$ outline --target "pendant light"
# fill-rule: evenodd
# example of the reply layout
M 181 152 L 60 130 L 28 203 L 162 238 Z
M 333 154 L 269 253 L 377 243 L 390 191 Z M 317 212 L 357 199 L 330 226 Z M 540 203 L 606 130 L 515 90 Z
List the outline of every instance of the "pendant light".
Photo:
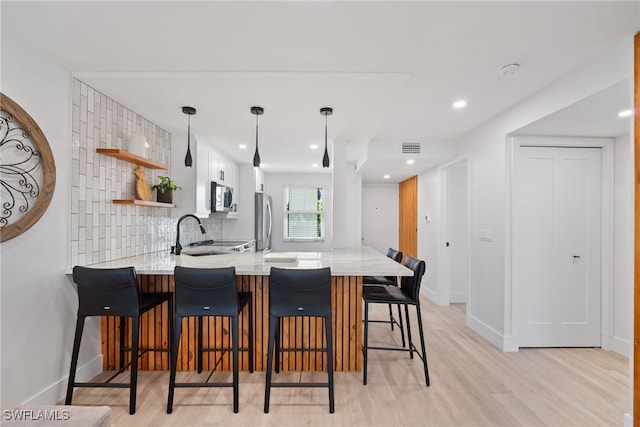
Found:
M 332 115 L 333 111 L 333 109 L 329 107 L 324 107 L 320 109 L 320 113 L 325 116 L 325 147 L 323 159 L 323 168 L 328 168 L 330 164 L 330 161 L 327 148 L 327 117 L 328 115 Z
M 188 127 L 187 146 L 187 150 L 185 158 L 185 167 L 192 167 L 193 162 L 192 157 L 190 150 L 190 117 L 196 114 L 196 109 L 192 107 L 186 106 L 182 106 L 182 112 L 188 116 Z
M 256 139 L 255 150 L 253 160 L 253 166 L 256 167 L 260 167 L 261 160 L 260 157 L 258 149 L 258 116 L 263 114 L 265 110 L 261 107 L 257 106 L 253 106 L 250 110 L 252 114 L 256 115 Z

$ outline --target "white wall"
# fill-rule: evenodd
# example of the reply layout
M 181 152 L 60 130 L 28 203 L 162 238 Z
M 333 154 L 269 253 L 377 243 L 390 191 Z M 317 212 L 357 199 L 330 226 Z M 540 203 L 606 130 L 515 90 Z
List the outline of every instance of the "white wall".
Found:
M 444 301 L 439 294 L 438 277 L 439 273 L 438 264 L 438 247 L 440 224 L 441 219 L 440 214 L 441 182 L 440 171 L 437 167 L 422 174 L 418 175 L 418 212 L 417 216 L 418 230 L 418 258 L 425 260 L 426 266 L 426 270 L 422 280 L 421 288 L 421 292 L 438 304 L 442 304 L 449 303 Z M 429 216 L 429 221 L 425 220 L 427 215 Z
M 266 178 L 265 189 L 265 193 L 269 194 L 272 198 L 273 219 L 272 238 L 272 250 L 276 252 L 299 251 L 330 251 L 332 247 L 332 233 L 333 227 L 332 216 L 333 212 L 332 197 L 332 179 L 330 174 L 268 174 Z M 285 204 L 284 200 L 286 187 L 291 185 L 300 186 L 315 186 L 324 188 L 325 232 L 325 238 L 323 241 L 310 242 L 284 242 L 284 210 Z
M 510 161 L 506 140 L 508 134 L 530 123 L 614 84 L 631 77 L 633 70 L 633 50 L 632 39 L 622 41 L 578 70 L 568 75 L 470 133 L 455 142 L 458 155 L 471 154 L 472 188 L 472 212 L 470 290 L 469 297 L 473 304 L 468 310 L 468 322 L 471 327 L 501 349 L 515 350 L 512 337 L 513 322 L 511 306 L 510 259 L 509 234 L 511 225 L 507 223 L 509 205 L 510 171 L 507 167 Z M 493 234 L 493 242 L 479 242 L 479 229 L 490 229 Z
M 633 326 L 634 246 L 634 167 L 633 163 L 634 155 L 633 142 L 630 134 L 615 138 L 614 146 L 615 154 L 614 178 L 615 192 L 614 223 L 614 304 L 611 348 L 615 351 L 630 358 L 632 348 Z
M 42 218 L 30 229 L 23 234 L 0 245 L 1 271 L 0 299 L 1 303 L 1 403 L 6 404 L 54 404 L 65 395 L 76 317 L 77 296 L 74 286 L 64 273 L 69 261 L 70 223 L 70 168 L 71 114 L 71 75 L 22 43 L 14 35 L 2 32 L 2 92 L 22 106 L 40 126 L 52 149 L 56 165 L 56 187 L 50 206 Z M 85 327 L 85 339 L 81 348 L 79 380 L 90 378 L 102 370 L 99 322 L 92 321 Z
M 362 244 L 373 248 L 382 254 L 386 254 L 389 248 L 393 248 L 397 249 L 399 247 L 398 236 L 398 213 L 399 205 L 397 184 L 391 184 L 387 185 L 363 185 L 362 190 L 362 213 L 361 218 L 362 240 Z
M 235 219 L 222 219 L 222 239 L 231 240 L 242 240 L 246 239 L 250 240 L 255 238 L 255 207 L 254 168 L 251 164 L 241 164 L 238 168 L 239 185 L 236 185 L 234 199 L 238 205 L 238 217 Z
M 362 183 L 362 177 L 356 173 L 356 165 L 347 161 L 346 148 L 347 144 L 341 141 L 333 141 L 331 158 L 332 170 L 331 176 L 332 200 L 332 237 L 331 248 L 361 247 Z

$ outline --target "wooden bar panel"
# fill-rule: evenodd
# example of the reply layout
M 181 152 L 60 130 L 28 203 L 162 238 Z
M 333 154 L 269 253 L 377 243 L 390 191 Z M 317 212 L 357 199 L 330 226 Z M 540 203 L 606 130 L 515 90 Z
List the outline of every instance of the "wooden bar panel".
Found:
M 634 352 L 633 356 L 634 360 L 633 365 L 633 410 L 634 426 L 640 426 L 640 33 L 635 35 L 634 40 L 634 139 L 635 161 L 635 248 L 634 263 L 635 267 L 634 290 Z
M 356 371 L 362 369 L 362 278 L 358 276 L 333 276 L 331 293 L 334 358 L 335 371 Z M 252 292 L 255 369 L 262 372 L 266 366 L 268 343 L 269 304 L 268 297 L 268 276 L 237 276 L 238 291 Z M 283 321 L 280 338 L 283 349 L 290 346 L 310 348 L 325 346 L 325 326 L 322 319 L 296 317 Z M 168 348 L 170 327 L 167 303 L 142 315 L 140 343 L 141 347 L 158 348 Z M 183 319 L 177 370 L 196 370 L 197 350 L 198 323 L 195 317 Z M 115 370 L 120 368 L 119 353 L 119 340 L 120 334 L 118 318 L 102 317 L 102 339 L 103 369 Z M 326 354 L 308 351 L 282 354 L 281 367 L 282 371 L 325 371 L 327 365 Z M 231 325 L 229 319 L 209 317 L 203 319 L 203 344 L 205 348 L 219 346 L 231 347 Z M 166 292 L 175 290 L 173 275 L 139 275 L 140 292 Z M 231 352 L 204 352 L 203 359 L 203 370 L 231 370 Z M 139 370 L 169 370 L 169 354 L 164 352 L 146 353 L 139 361 Z M 247 347 L 249 336 L 249 313 L 246 307 L 239 319 L 240 347 Z M 240 370 L 249 370 L 249 360 L 247 352 L 240 352 Z M 131 322 L 127 321 L 125 329 L 125 346 L 130 346 Z M 125 364 L 131 357 L 126 353 Z
M 418 194 L 417 189 L 418 185 L 417 175 L 399 183 L 399 249 L 405 257 L 409 255 L 417 257 L 417 212 Z

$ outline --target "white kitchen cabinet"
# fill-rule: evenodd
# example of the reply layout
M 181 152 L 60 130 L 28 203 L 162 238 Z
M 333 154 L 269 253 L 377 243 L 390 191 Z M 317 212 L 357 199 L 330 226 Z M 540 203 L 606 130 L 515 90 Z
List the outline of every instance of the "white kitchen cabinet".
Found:
M 212 172 L 211 177 L 212 180 L 224 185 L 228 186 L 227 168 L 228 160 L 222 156 L 217 153 L 213 152 L 210 161 L 211 165 L 210 167 Z
M 232 212 L 228 212 L 226 218 L 233 219 L 238 218 L 237 205 L 239 198 L 239 188 L 238 167 L 233 161 L 221 155 L 213 148 L 209 145 L 197 140 L 195 161 L 196 165 L 196 173 L 195 212 L 197 216 L 208 217 L 211 213 L 211 181 L 215 182 L 233 189 L 234 197 Z
M 239 212 L 240 189 L 239 172 L 239 167 L 233 162 L 229 161 L 226 165 L 226 181 L 225 185 L 233 188 L 233 195 L 232 212 L 229 212 L 228 218 L 233 219 L 237 219 Z
M 195 175 L 196 179 L 195 188 L 195 214 L 198 216 L 208 217 L 211 212 L 210 206 L 211 178 L 211 161 L 212 153 L 206 144 L 205 144 L 197 140 L 196 145 L 195 161 L 196 165 Z

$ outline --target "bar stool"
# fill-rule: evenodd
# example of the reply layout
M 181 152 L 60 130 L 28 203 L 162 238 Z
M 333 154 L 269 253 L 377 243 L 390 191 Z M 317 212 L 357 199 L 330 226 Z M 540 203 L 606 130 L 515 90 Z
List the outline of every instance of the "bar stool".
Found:
M 382 350 L 408 351 L 412 360 L 414 351 L 420 357 L 423 363 L 426 385 L 430 385 L 422 322 L 419 298 L 419 293 L 422 277 L 425 271 L 425 262 L 408 255 L 405 260 L 405 266 L 413 271 L 413 276 L 406 276 L 402 277 L 400 287 L 388 286 L 372 286 L 363 289 L 363 299 L 365 303 L 364 328 L 363 361 L 363 384 L 367 385 L 367 373 L 368 349 Z M 368 326 L 371 321 L 368 318 L 368 305 L 378 303 L 404 305 L 407 322 L 407 328 L 408 348 L 368 346 Z M 421 353 L 417 350 L 412 340 L 408 306 L 412 305 L 416 307 L 418 324 L 421 344 Z
M 169 319 L 173 318 L 173 293 L 169 292 L 155 293 L 140 293 L 137 282 L 136 272 L 134 267 L 107 269 L 98 269 L 76 266 L 73 269 L 73 280 L 77 284 L 79 301 L 76 328 L 65 405 L 72 405 L 73 392 L 75 387 L 95 387 L 130 388 L 130 396 L 129 413 L 134 415 L 136 406 L 137 369 L 138 358 L 147 352 L 170 351 L 171 339 L 171 331 L 169 338 L 169 348 L 140 348 L 138 343 L 141 315 L 165 302 L 168 304 Z M 104 382 L 76 382 L 75 379 L 80 345 L 84 326 L 85 318 L 91 316 L 115 316 L 120 317 L 120 370 Z M 124 337 L 125 323 L 125 317 L 130 317 L 132 321 L 132 330 L 131 347 L 125 347 Z M 125 371 L 131 365 L 130 383 L 111 383 L 114 378 Z M 124 366 L 124 351 L 131 351 L 131 362 Z
M 253 322 L 252 295 L 248 292 L 238 293 L 237 289 L 235 267 L 206 269 L 180 267 L 176 265 L 174 272 L 176 303 L 175 333 L 171 355 L 171 362 L 167 409 L 167 413 L 172 413 L 175 387 L 233 387 L 233 411 L 237 414 L 239 407 L 239 378 L 238 351 L 249 351 L 249 369 L 253 373 Z M 198 373 L 202 368 L 202 352 L 209 351 L 232 351 L 233 377 L 231 382 L 176 383 L 176 375 L 178 352 L 183 321 L 183 317 L 198 317 L 200 330 L 198 344 Z M 202 348 L 202 317 L 217 316 L 230 318 L 231 322 L 232 347 Z M 239 348 L 238 341 L 238 317 L 246 305 L 249 307 L 249 343 L 247 348 Z
M 269 335 L 267 361 L 264 412 L 269 413 L 270 392 L 272 387 L 328 387 L 329 395 L 329 412 L 334 414 L 334 392 L 333 373 L 334 367 L 331 313 L 331 275 L 330 268 L 312 269 L 287 269 L 271 267 L 269 281 Z M 272 382 L 272 374 L 274 347 L 276 354 L 276 372 L 279 372 L 280 352 L 322 352 L 327 353 L 327 365 L 328 381 L 324 383 L 312 382 L 302 383 Z M 281 319 L 294 316 L 317 317 L 324 319 L 324 326 L 326 341 L 326 347 L 318 348 L 281 348 L 277 341 L 280 334 Z
M 400 330 L 402 342 L 402 347 L 406 346 L 404 331 L 402 314 L 400 305 L 397 305 L 398 311 L 398 321 L 393 317 L 392 308 L 392 304 L 388 304 L 389 314 L 389 320 L 369 320 L 369 322 L 382 323 L 386 323 L 390 324 L 391 330 L 394 331 L 394 325 L 398 326 Z M 397 276 L 363 276 L 363 285 L 365 288 L 369 286 L 398 286 Z M 399 263 L 402 261 L 403 253 L 392 248 L 389 248 L 386 256 Z

